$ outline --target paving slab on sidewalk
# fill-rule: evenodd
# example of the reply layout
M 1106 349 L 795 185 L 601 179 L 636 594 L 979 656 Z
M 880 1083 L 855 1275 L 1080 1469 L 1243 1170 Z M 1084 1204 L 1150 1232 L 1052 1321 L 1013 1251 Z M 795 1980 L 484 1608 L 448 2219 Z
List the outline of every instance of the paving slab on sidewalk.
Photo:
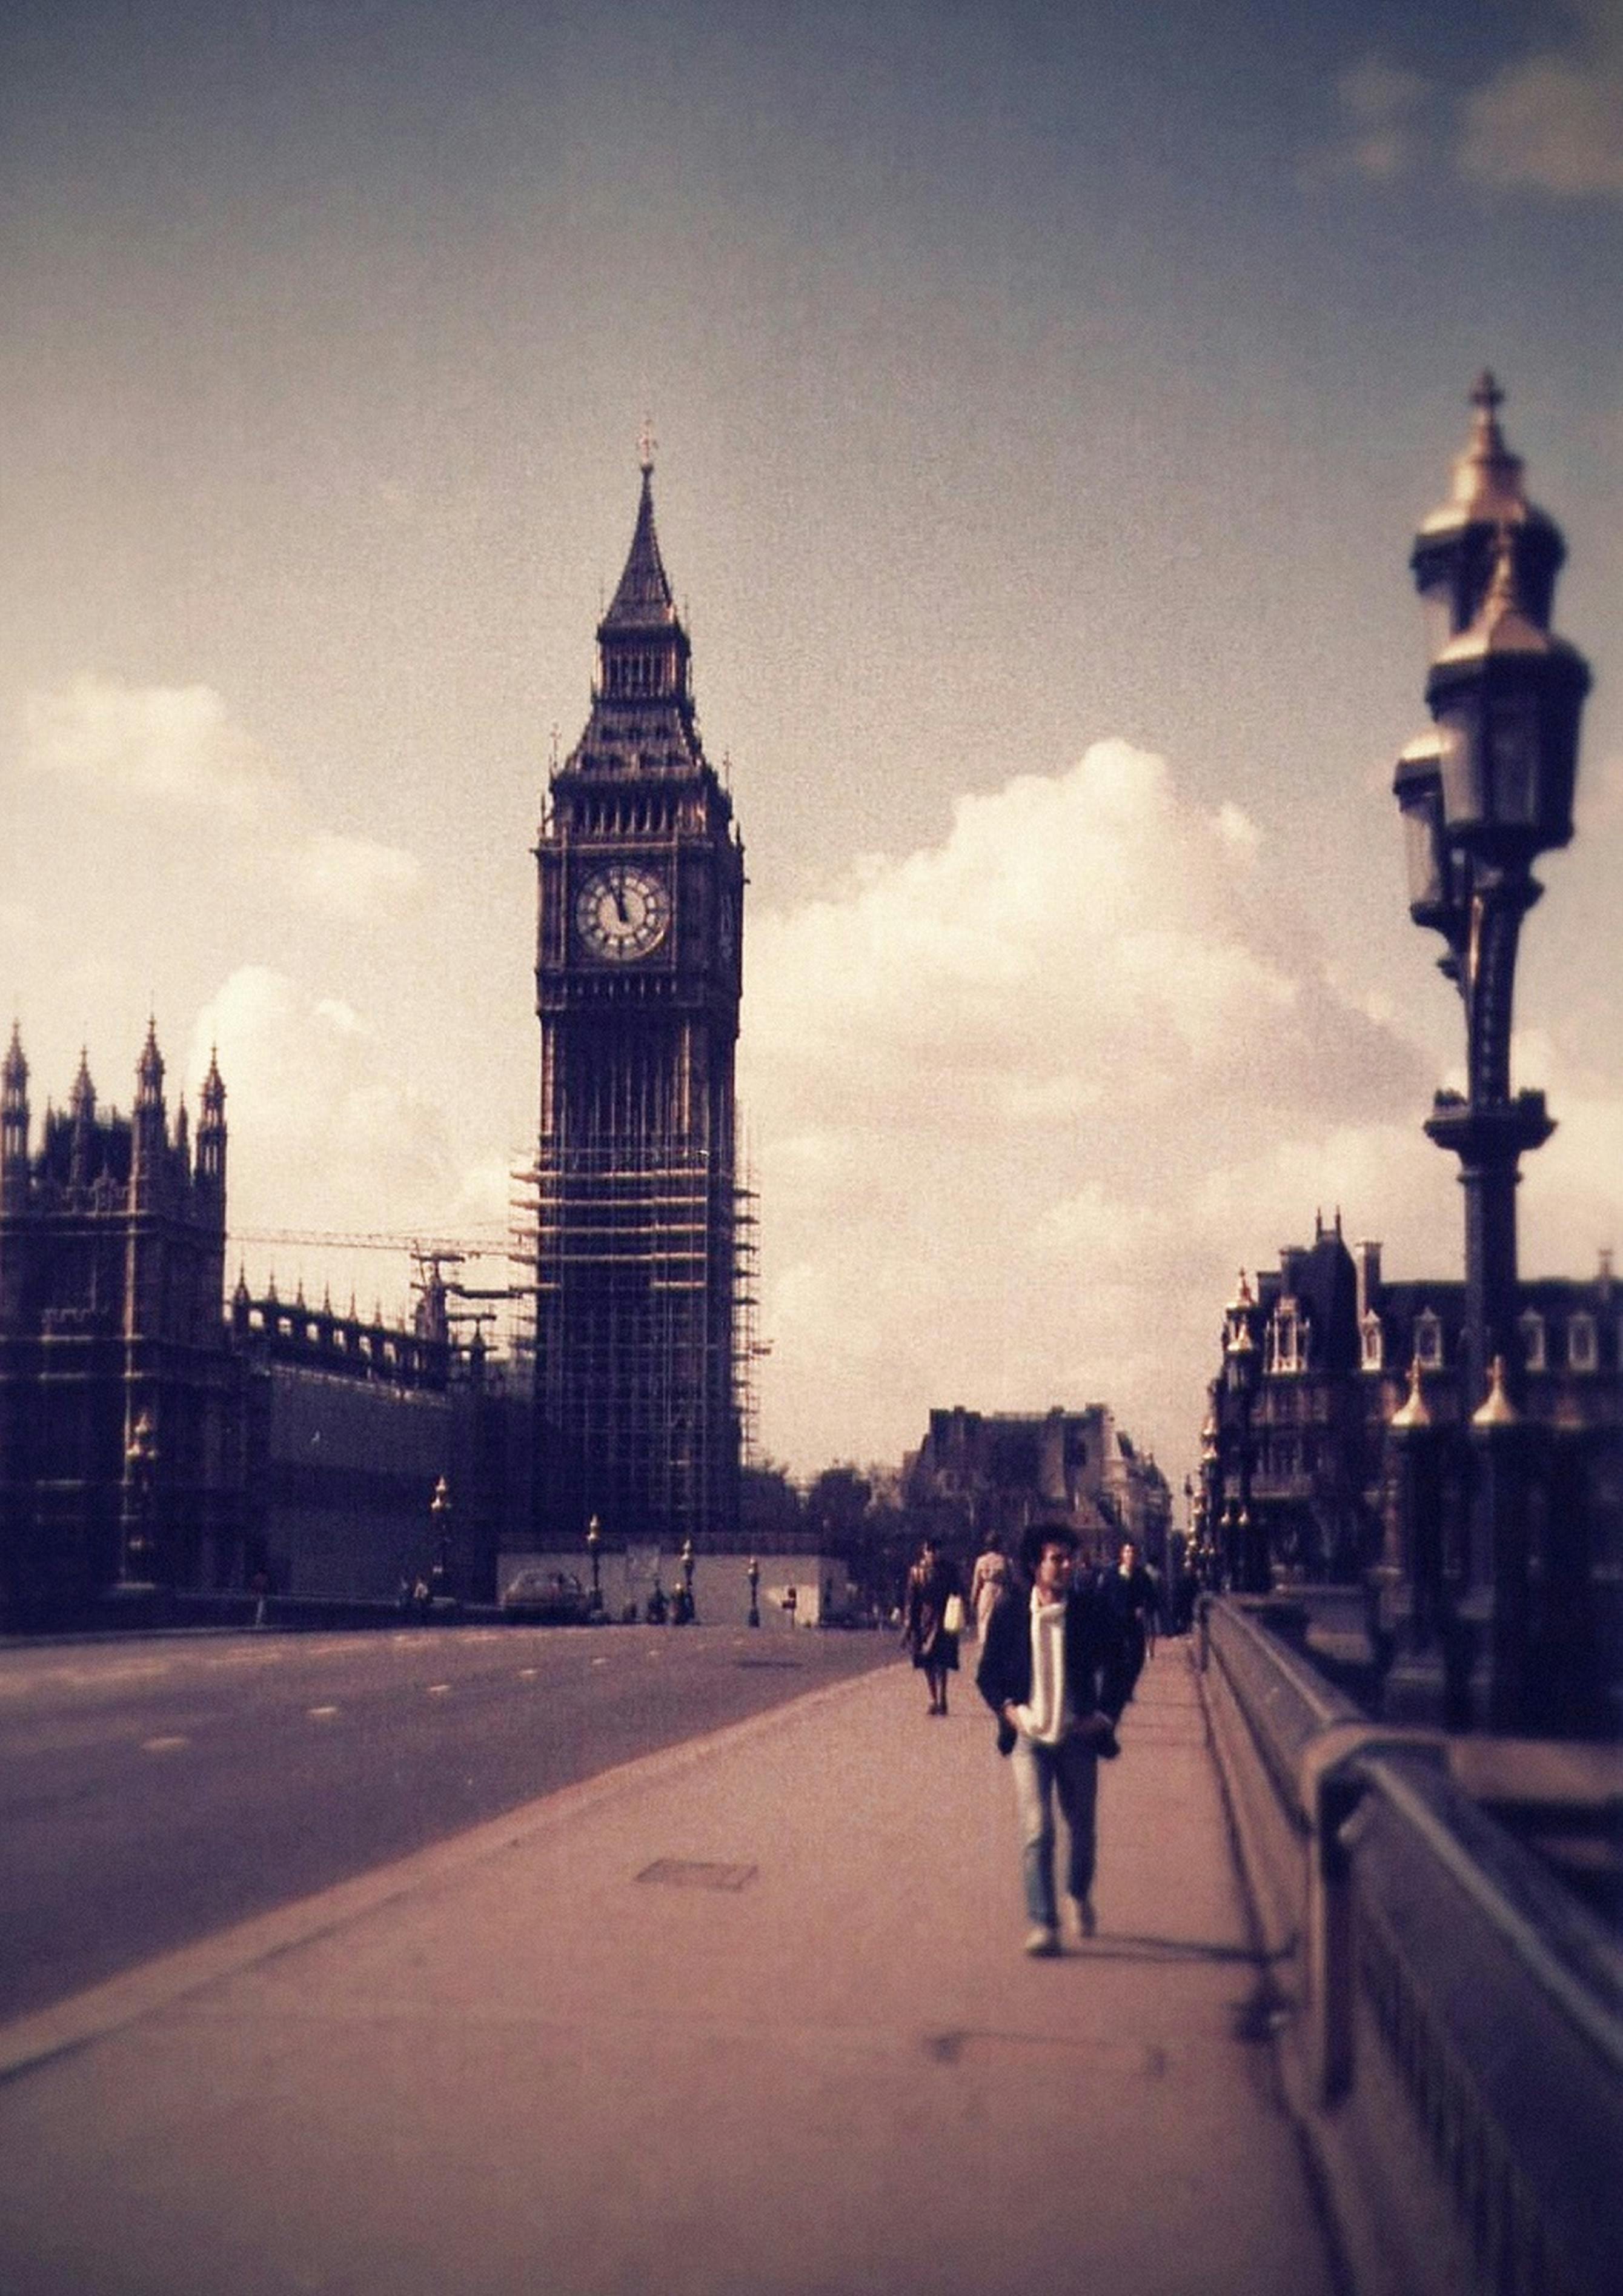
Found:
M 599 1780 L 1 2033 L 0 2284 L 11 2296 L 238 2296 L 322 2290 L 353 2296 L 996 2296 L 1096 2287 L 1116 2296 L 1330 2296 L 1333 2276 L 1293 2132 L 1277 2100 L 1244 1916 L 1194 1677 L 1183 1644 L 1162 1645 L 1126 1719 L 1123 1759 L 1102 1771 L 1099 1936 L 1053 1963 L 1025 1960 L 1011 1783 L 966 1677 L 947 1722 L 929 1719 L 921 1680 L 901 1667 L 859 1677 Z

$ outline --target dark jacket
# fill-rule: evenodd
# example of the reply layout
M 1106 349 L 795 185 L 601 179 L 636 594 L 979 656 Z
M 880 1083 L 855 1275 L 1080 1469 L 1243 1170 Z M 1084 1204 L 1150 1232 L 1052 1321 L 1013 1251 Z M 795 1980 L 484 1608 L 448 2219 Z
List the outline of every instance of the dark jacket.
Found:
M 1065 1675 L 1072 1710 L 1079 1718 L 1094 1710 L 1105 1714 L 1112 1726 L 1118 1721 L 1130 1688 L 1130 1661 L 1121 1628 L 1094 1586 L 1074 1584 L 1068 1597 L 1064 1629 Z M 999 1720 L 998 1750 L 1006 1754 L 1014 1743 L 1014 1734 L 1001 1716 L 1004 1703 L 1026 1704 L 1033 1687 L 1029 1589 L 1020 1584 L 1004 1594 L 990 1615 L 976 1678 L 979 1691 Z M 1114 1752 L 1113 1741 L 1101 1751 Z

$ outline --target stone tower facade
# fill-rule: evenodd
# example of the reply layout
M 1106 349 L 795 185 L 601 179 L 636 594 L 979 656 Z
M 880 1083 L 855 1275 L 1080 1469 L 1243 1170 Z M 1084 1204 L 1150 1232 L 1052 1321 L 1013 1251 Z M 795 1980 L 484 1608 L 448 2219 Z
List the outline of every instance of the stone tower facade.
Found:
M 743 860 L 729 795 L 703 752 L 693 695 L 689 638 L 676 609 L 655 531 L 650 455 L 644 455 L 635 527 L 621 579 L 597 630 L 597 668 L 586 728 L 552 777 L 538 844 L 537 1006 L 541 1036 L 540 1116 L 537 1164 L 536 1538 L 545 1547 L 578 1541 L 594 1516 L 613 1543 L 724 1548 L 737 1539 L 740 1436 L 734 1066 L 741 989 Z
M 15 1029 L 0 1074 L 0 1613 L 20 1625 L 70 1615 L 87 1600 L 119 1587 L 225 1584 L 239 1564 L 240 1414 L 223 1316 L 226 1150 L 224 1086 L 213 1062 L 203 1086 L 194 1141 L 184 1103 L 170 1126 L 156 1031 L 150 1029 L 137 1065 L 132 1113 L 101 1108 L 84 1058 L 64 1112 L 47 1109 L 37 1146 L 32 1144 L 28 1065 Z

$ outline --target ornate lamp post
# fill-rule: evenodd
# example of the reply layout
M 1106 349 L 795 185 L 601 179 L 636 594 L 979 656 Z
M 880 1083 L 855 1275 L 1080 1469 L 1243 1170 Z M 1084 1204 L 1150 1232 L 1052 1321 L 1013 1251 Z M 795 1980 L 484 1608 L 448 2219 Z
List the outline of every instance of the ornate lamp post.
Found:
M 121 1511 L 121 1532 L 119 1588 L 125 1593 L 147 1589 L 154 1583 L 155 1544 L 153 1518 L 158 1450 L 151 1414 L 143 1407 L 136 1417 L 126 1448 Z
M 431 1552 L 430 1585 L 435 1593 L 447 1594 L 450 1571 L 450 1525 L 451 1504 L 447 1479 L 442 1474 L 438 1480 L 430 1505 Z
M 748 1627 L 758 1629 L 761 1624 L 758 1600 L 760 1573 L 758 1559 L 752 1555 L 750 1560 L 747 1573 L 749 1597 Z
M 589 1519 L 586 1535 L 591 1572 L 590 1612 L 594 1618 L 602 1615 L 602 1608 L 600 1554 L 602 1529 L 598 1516 L 594 1513 Z
M 1217 1382 L 1209 1386 L 1208 1411 L 1202 1425 L 1200 1496 L 1198 1503 L 1200 1581 L 1204 1591 L 1217 1591 L 1220 1580 L 1218 1532 L 1223 1513 L 1223 1480 L 1217 1409 Z
M 1247 1280 L 1242 1273 L 1238 1295 L 1229 1308 L 1225 1348 L 1224 1384 L 1230 1408 L 1232 1475 L 1229 1485 L 1230 1505 L 1225 1513 L 1227 1578 L 1232 1588 L 1250 1593 L 1266 1593 L 1272 1579 L 1266 1535 L 1254 1517 L 1252 1505 L 1253 1452 L 1252 1414 L 1261 1376 L 1259 1352 L 1250 1327 L 1255 1306 Z
M 1540 1092 L 1510 1092 L 1510 1046 L 1513 981 L 1521 921 L 1542 892 L 1530 870 L 1537 856 L 1570 841 L 1581 709 L 1591 679 L 1581 655 L 1548 628 L 1556 572 L 1565 552 L 1557 529 L 1525 500 L 1520 460 L 1506 450 L 1496 416 L 1503 394 L 1486 373 L 1473 390 L 1473 439 L 1456 463 L 1452 499 L 1422 524 L 1411 562 L 1433 631 L 1434 652 L 1425 693 L 1435 729 L 1404 750 L 1393 783 L 1406 830 L 1411 917 L 1447 942 L 1441 969 L 1457 983 L 1465 1013 L 1467 1092 L 1439 1092 L 1425 1132 L 1458 1160 L 1465 1199 L 1465 1418 L 1485 1401 L 1494 1359 L 1503 1359 L 1505 1397 L 1512 1412 L 1521 1392 L 1515 1205 L 1521 1153 L 1541 1145 L 1553 1128 Z M 1526 1611 L 1526 1573 L 1510 1569 L 1507 1478 L 1492 1468 L 1478 1480 L 1470 1581 L 1485 1625 L 1504 1603 Z M 1521 1649 L 1526 1620 L 1504 1620 L 1489 1632 L 1489 1648 Z M 1488 1685 L 1489 1712 L 1505 1719 L 1504 1697 Z

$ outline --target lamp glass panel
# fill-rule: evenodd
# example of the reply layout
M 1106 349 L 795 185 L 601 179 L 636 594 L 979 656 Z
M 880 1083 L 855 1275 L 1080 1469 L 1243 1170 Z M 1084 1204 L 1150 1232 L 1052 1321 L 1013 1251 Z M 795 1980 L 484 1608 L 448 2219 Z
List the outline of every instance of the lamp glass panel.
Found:
M 1411 907 L 1417 910 L 1438 910 L 1445 901 L 1444 858 L 1441 845 L 1441 809 L 1440 787 L 1421 799 L 1406 801 L 1402 808 L 1406 863 Z
M 1540 725 L 1536 695 L 1524 688 L 1494 695 L 1488 703 L 1485 767 L 1487 813 L 1491 820 L 1504 826 L 1530 827 L 1537 824 L 1539 801 Z
M 1468 701 L 1451 706 L 1438 718 L 1441 797 L 1445 819 L 1450 829 L 1473 826 L 1482 822 L 1483 809 L 1476 710 Z
M 1445 570 L 1438 578 L 1429 583 L 1419 591 L 1427 664 L 1434 661 L 1456 632 L 1454 585 L 1449 574 Z

